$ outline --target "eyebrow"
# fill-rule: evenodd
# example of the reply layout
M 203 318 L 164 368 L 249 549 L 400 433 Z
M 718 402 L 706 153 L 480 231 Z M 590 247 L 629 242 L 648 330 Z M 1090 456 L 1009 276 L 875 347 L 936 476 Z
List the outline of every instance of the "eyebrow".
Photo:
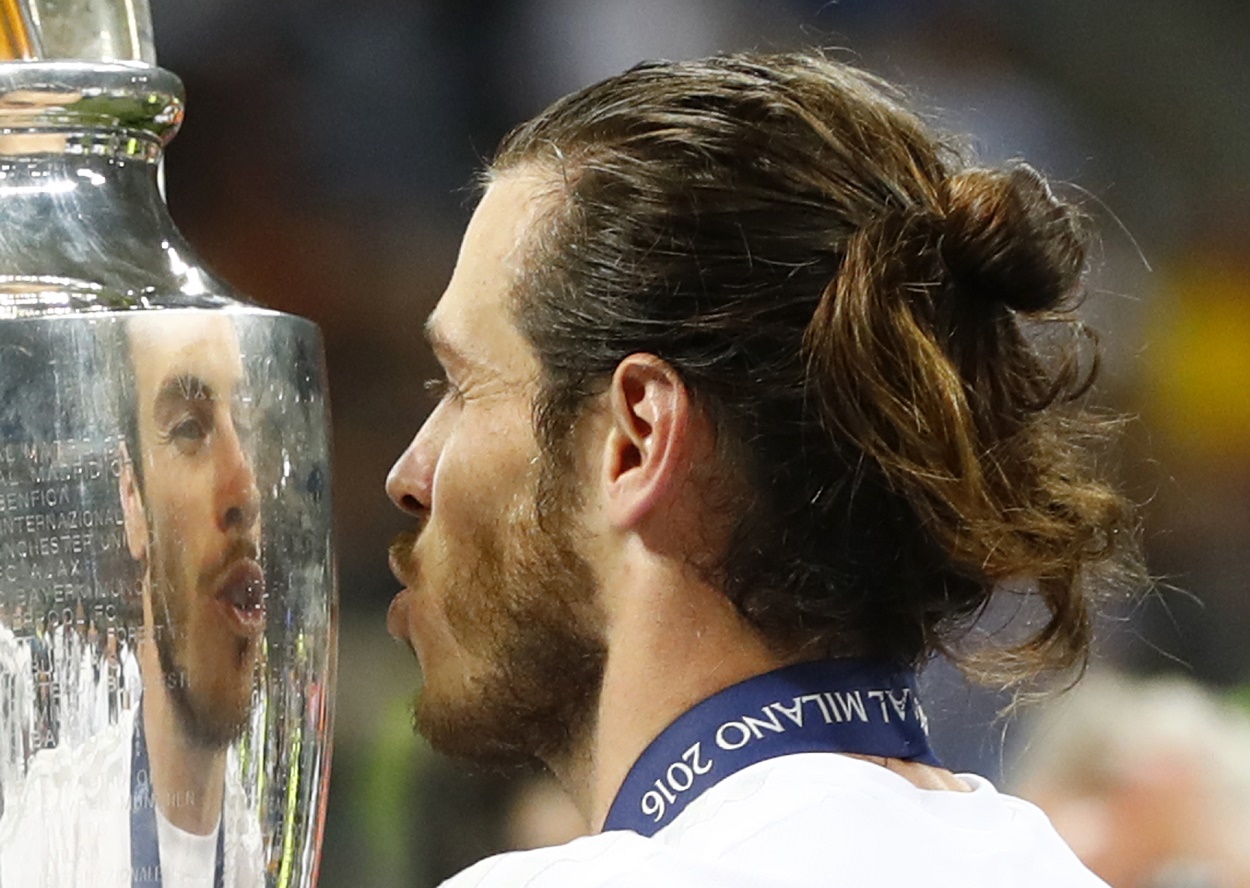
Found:
M 433 315 L 429 315 L 423 327 L 423 333 L 426 343 L 442 364 L 450 363 L 465 366 L 475 366 L 474 362 L 456 347 L 435 325 Z
M 183 402 L 195 400 L 216 400 L 216 394 L 212 386 L 200 377 L 192 373 L 182 373 L 166 378 L 153 401 L 157 409 L 176 405 Z

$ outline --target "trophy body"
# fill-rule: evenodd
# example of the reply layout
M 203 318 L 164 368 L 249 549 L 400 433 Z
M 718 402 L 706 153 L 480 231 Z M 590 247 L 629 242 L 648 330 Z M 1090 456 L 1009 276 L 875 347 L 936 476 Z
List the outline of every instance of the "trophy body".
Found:
M 162 151 L 182 120 L 182 87 L 175 76 L 151 65 L 150 38 L 135 3 L 124 4 L 130 61 L 29 60 L 0 63 L 0 804 L 0 887 L 159 886 L 208 879 L 217 886 L 307 886 L 315 883 L 328 772 L 337 603 L 331 541 L 328 402 L 319 332 L 310 322 L 248 305 L 200 264 L 169 219 L 157 182 Z M 1 41 L 13 56 L 47 54 L 45 35 L 57 35 L 55 0 L 3 0 Z

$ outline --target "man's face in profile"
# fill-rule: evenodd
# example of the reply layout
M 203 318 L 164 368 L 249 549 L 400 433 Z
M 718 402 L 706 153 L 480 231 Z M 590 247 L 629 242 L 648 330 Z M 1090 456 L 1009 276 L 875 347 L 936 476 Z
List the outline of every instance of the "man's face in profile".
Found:
M 253 680 L 265 620 L 263 572 L 259 564 L 258 492 L 249 454 L 244 447 L 240 407 L 243 371 L 237 336 L 230 318 L 200 314 L 163 313 L 130 321 L 130 348 L 135 381 L 139 453 L 130 456 L 143 465 L 136 486 L 140 509 L 128 503 L 127 534 L 131 554 L 145 564 L 155 633 L 164 680 L 189 736 L 207 746 L 223 746 L 239 735 L 250 713 Z
M 520 176 L 491 185 L 470 224 L 452 280 L 428 324 L 427 335 L 446 376 L 446 387 L 436 408 L 391 473 L 387 487 L 392 500 L 418 518 L 419 532 L 402 536 L 392 548 L 392 566 L 406 588 L 390 607 L 389 630 L 412 646 L 422 665 L 424 684 L 416 715 L 419 729 L 439 751 L 470 759 L 503 762 L 560 756 L 594 709 L 605 656 L 595 576 L 577 545 L 581 533 L 575 476 L 541 450 L 533 431 L 533 398 L 539 374 L 537 359 L 513 323 L 507 297 L 527 231 L 533 182 Z

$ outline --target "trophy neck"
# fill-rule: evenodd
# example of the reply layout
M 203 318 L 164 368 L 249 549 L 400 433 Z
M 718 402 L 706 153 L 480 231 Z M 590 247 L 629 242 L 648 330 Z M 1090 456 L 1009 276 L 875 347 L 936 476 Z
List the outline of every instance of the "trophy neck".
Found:
M 69 61 L 0 63 L 0 157 L 36 157 L 56 154 L 109 156 L 158 162 L 164 147 L 174 136 L 183 118 L 183 90 L 180 80 L 168 71 L 145 64 Z
M 182 85 L 175 75 L 158 68 L 133 63 L 22 62 L 0 64 L 0 232 L 0 318 L 141 307 L 215 307 L 232 302 L 224 285 L 203 268 L 170 219 L 158 185 L 158 170 L 164 147 L 175 134 L 183 116 Z

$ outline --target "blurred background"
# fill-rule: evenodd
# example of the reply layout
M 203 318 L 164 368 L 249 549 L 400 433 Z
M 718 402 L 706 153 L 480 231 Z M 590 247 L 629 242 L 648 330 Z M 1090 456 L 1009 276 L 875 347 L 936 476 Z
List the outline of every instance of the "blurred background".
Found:
M 1222 699 L 1250 680 L 1250 180 L 1250 9 L 1239 0 L 1034 0 L 359 0 L 344 4 L 324 0 L 153 0 L 159 60 L 186 81 L 189 117 L 167 156 L 168 197 L 174 217 L 209 265 L 259 302 L 314 319 L 326 334 L 335 423 L 337 520 L 343 620 L 334 765 L 321 883 L 426 887 L 493 849 L 539 839 L 510 838 L 505 812 L 543 803 L 543 788 L 449 772 L 410 732 L 408 704 L 419 679 L 415 661 L 385 635 L 384 612 L 397 587 L 385 566 L 385 544 L 405 524 L 382 492 L 386 471 L 420 425 L 427 408 L 420 382 L 434 372 L 420 328 L 447 279 L 472 202 L 471 177 L 505 131 L 562 94 L 649 57 L 692 57 L 721 51 L 817 46 L 903 84 L 948 129 L 970 133 L 986 161 L 1024 157 L 1081 200 L 1100 231 L 1087 314 L 1103 335 L 1105 367 L 1098 398 L 1132 417 L 1116 458 L 1128 489 L 1144 506 L 1146 551 L 1160 590 L 1150 599 L 1107 615 L 1096 666 L 1140 675 L 1181 674 Z M 954 769 L 975 769 L 1011 785 L 1016 722 L 994 719 L 1002 698 L 965 688 L 940 665 L 931 670 L 929 708 L 940 752 Z

